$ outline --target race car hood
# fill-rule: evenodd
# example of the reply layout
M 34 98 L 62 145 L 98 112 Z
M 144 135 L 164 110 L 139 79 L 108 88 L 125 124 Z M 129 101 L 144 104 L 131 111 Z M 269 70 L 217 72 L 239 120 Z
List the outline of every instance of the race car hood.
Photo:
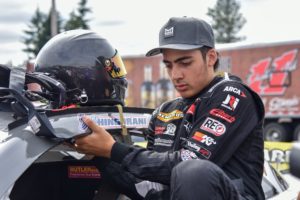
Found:
M 132 108 L 126 107 L 123 108 L 123 120 L 117 107 L 107 106 L 101 106 L 99 107 L 87 107 L 53 111 L 47 111 L 45 115 L 49 121 L 53 129 L 52 136 L 37 135 L 32 125 L 29 125 L 28 119 L 24 118 L 16 121 L 11 117 L 12 113 L 0 111 L 0 121 L 2 121 L 2 127 L 0 127 L 0 158 L 1 162 L 0 169 L 0 197 L 2 197 L 6 192 L 30 165 L 36 161 L 44 154 L 53 148 L 65 141 L 82 134 L 89 134 L 89 129 L 80 118 L 84 115 L 88 116 L 99 125 L 101 125 L 109 131 L 119 130 L 121 133 L 122 128 L 126 127 L 130 134 L 143 134 L 143 129 L 147 128 L 153 110 L 151 109 Z
M 50 140 L 43 138 L 35 136 L 27 125 L 24 125 L 17 127 L 9 132 L 3 131 L 0 132 L 1 136 L 0 147 L 0 157 L 1 161 L 0 170 L 0 198 L 4 192 L 9 189 L 22 173 L 37 159 L 44 153 L 59 143 L 58 141 Z M 3 116 L 1 112 L 1 117 Z

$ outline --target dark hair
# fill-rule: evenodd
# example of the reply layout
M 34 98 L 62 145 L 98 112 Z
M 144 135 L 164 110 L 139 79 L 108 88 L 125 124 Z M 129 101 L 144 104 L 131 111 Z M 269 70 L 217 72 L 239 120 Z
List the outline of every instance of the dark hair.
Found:
M 202 55 L 204 61 L 206 61 L 206 55 L 208 51 L 212 49 L 213 48 L 206 46 L 204 46 L 200 48 L 199 49 Z M 214 71 L 218 71 L 217 70 L 219 66 L 219 54 L 217 51 L 217 59 L 214 65 Z

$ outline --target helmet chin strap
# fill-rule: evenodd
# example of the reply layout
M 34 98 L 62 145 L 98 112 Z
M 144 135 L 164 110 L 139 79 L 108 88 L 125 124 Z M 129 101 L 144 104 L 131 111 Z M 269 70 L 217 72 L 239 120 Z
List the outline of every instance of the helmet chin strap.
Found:
M 132 144 L 131 138 L 130 137 L 128 133 L 128 132 L 124 118 L 123 112 L 123 108 L 122 105 L 118 104 L 114 106 L 118 107 L 117 108 L 119 113 L 120 119 L 120 125 L 122 129 L 121 133 L 122 135 L 122 137 L 125 143 L 128 144 Z

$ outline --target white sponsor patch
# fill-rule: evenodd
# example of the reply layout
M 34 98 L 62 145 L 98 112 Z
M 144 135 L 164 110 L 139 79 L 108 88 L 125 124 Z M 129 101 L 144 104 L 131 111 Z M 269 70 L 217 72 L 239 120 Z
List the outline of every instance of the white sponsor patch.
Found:
M 207 136 L 207 135 L 197 131 L 192 138 L 195 140 L 196 140 L 206 145 L 207 146 L 211 146 L 213 143 L 215 146 L 216 142 L 214 139 L 214 138 Z
M 213 119 L 209 117 L 207 117 L 203 124 L 202 124 L 200 128 L 203 130 L 204 130 L 217 136 L 220 136 L 224 134 L 226 130 L 226 126 L 224 124 L 217 120 Z
M 84 114 L 89 117 L 98 125 L 102 126 L 106 129 L 121 128 L 121 125 L 119 113 L 110 113 L 106 114 Z M 142 114 L 124 113 L 124 122 L 127 128 L 147 128 L 149 124 L 149 121 L 151 117 L 151 115 L 146 114 Z M 85 124 L 83 123 L 82 118 L 83 114 L 79 113 L 77 116 L 78 122 L 78 127 L 79 131 L 83 131 L 87 128 Z
M 29 124 L 31 128 L 35 135 L 38 131 L 39 132 L 41 124 L 40 123 L 40 122 L 36 116 L 35 116 L 31 118 L 28 123 Z
M 195 153 L 189 150 L 184 149 L 182 150 L 181 151 L 181 158 L 184 162 L 184 160 L 199 159 Z
M 171 123 L 167 125 L 167 130 L 162 134 L 174 136 L 175 135 L 176 127 L 174 124 Z
M 226 98 L 222 103 L 221 106 L 222 106 L 232 111 L 234 111 L 236 108 L 239 102 L 239 99 L 229 94 L 228 94 Z
M 168 147 L 172 146 L 172 145 L 174 141 L 172 140 L 163 139 L 159 138 L 156 138 L 154 142 L 154 145 L 159 146 L 168 146 Z
M 193 149 L 198 152 L 203 156 L 208 159 L 211 155 L 211 152 L 205 148 L 201 146 L 200 146 L 195 143 L 188 141 L 187 144 L 187 146 Z
M 230 92 L 232 92 L 241 96 L 246 97 L 245 93 L 240 90 L 240 89 L 230 86 L 226 86 L 223 91 Z
M 164 32 L 164 36 L 166 37 L 170 37 L 174 36 L 174 27 L 170 27 L 172 28 L 165 28 Z

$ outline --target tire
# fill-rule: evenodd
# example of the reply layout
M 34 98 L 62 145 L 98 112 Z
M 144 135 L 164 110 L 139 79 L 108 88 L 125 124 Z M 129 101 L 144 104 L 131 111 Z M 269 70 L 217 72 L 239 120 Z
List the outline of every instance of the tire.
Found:
M 296 141 L 300 141 L 300 124 L 296 126 L 293 133 L 293 139 Z
M 290 133 L 290 128 L 286 125 L 281 124 L 273 122 L 268 124 L 264 127 L 264 137 L 265 141 L 270 141 L 285 142 L 290 140 L 290 138 L 288 134 Z

